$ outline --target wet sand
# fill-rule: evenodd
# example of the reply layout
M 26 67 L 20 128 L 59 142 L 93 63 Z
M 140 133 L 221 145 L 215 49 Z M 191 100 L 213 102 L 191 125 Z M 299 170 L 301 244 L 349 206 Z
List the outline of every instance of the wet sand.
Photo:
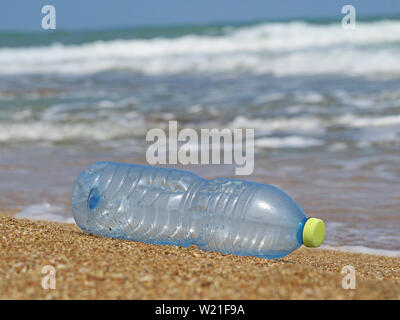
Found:
M 7 299 L 400 299 L 400 258 L 351 253 L 335 251 L 302 248 L 283 258 L 272 261 L 259 258 L 235 256 L 203 251 L 194 246 L 187 248 L 146 244 L 122 240 L 105 238 L 84 234 L 76 225 L 17 219 L 6 217 L 0 218 L 0 299 Z M 347 265 L 352 265 L 356 272 L 356 290 L 346 290 L 342 288 L 342 268 Z M 42 268 L 48 264 L 55 268 L 56 289 L 42 289 Z

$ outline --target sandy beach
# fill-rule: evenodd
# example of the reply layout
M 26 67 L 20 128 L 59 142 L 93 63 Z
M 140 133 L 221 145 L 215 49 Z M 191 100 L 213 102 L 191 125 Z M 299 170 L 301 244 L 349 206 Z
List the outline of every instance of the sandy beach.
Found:
M 259 258 L 235 256 L 203 251 L 194 246 L 189 248 L 146 244 L 122 240 L 105 238 L 84 234 L 76 225 L 39 221 L 34 221 L 5 217 L 11 212 L 3 212 L 0 221 L 0 299 L 400 299 L 400 258 L 315 249 L 302 248 L 283 258 L 272 261 Z M 356 273 L 356 290 L 346 290 L 342 288 L 342 268 L 347 265 L 354 266 Z M 48 264 L 55 268 L 56 289 L 42 289 L 42 268 Z

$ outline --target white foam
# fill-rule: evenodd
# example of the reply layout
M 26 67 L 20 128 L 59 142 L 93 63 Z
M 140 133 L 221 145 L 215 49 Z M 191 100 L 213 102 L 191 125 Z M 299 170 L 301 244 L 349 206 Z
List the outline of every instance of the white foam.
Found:
M 392 115 L 377 117 L 360 117 L 355 115 L 346 115 L 341 117 L 337 119 L 337 123 L 343 125 L 354 127 L 377 127 L 396 126 L 400 125 L 400 115 Z
M 20 212 L 14 215 L 13 217 L 18 218 L 22 218 L 34 220 L 39 220 L 59 222 L 74 224 L 75 222 L 74 217 L 66 217 L 61 214 L 66 210 L 64 208 L 47 203 L 43 203 L 37 204 L 30 205 L 26 207 Z
M 398 250 L 391 250 L 372 248 L 367 247 L 363 246 L 337 246 L 323 245 L 322 244 L 321 249 L 331 250 L 335 250 L 349 252 L 368 254 L 374 255 L 385 256 L 396 257 L 400 257 L 400 251 Z
M 102 41 L 77 45 L 64 45 L 58 44 L 42 47 L 16 48 L 0 48 L 0 74 L 53 73 L 82 75 L 116 69 L 127 70 L 152 75 L 159 75 L 183 73 L 234 72 L 247 72 L 259 74 L 271 73 L 277 75 L 316 74 L 334 73 L 347 74 L 400 74 L 399 48 L 395 44 L 400 41 L 400 21 L 382 21 L 371 23 L 357 23 L 357 30 L 344 30 L 339 23 L 328 25 L 317 25 L 300 22 L 284 23 L 266 23 L 248 27 L 237 28 L 219 36 L 187 35 L 176 38 L 162 38 Z
M 44 121 L 36 121 L 20 123 L 0 123 L 0 142 L 19 141 L 44 141 L 51 142 L 74 141 L 88 140 L 93 141 L 108 141 L 116 139 L 121 139 L 129 137 L 136 137 L 145 135 L 150 125 L 142 121 L 138 120 L 139 121 L 115 122 L 110 121 L 98 122 L 61 123 Z
M 255 140 L 255 147 L 262 148 L 305 148 L 317 146 L 322 145 L 324 142 L 320 140 L 312 138 L 308 138 L 297 136 L 290 136 L 286 137 L 270 137 L 262 138 Z
M 319 118 L 313 117 L 303 117 L 289 118 L 283 117 L 279 118 L 259 119 L 249 119 L 243 116 L 237 116 L 228 126 L 232 128 L 252 128 L 261 130 L 264 132 L 272 132 L 280 130 L 289 130 L 293 129 L 297 131 L 319 131 L 323 130 L 323 124 Z

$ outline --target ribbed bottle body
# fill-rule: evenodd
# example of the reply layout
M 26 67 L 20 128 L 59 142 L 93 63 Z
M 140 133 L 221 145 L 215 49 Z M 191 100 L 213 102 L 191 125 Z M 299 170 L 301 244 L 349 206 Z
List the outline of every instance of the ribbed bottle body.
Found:
M 182 206 L 194 187 L 203 182 L 201 178 L 190 172 L 147 166 L 105 162 L 99 162 L 90 166 L 81 173 L 74 186 L 72 200 L 74 217 L 77 223 L 84 231 L 98 235 L 152 243 L 188 245 L 192 243 L 188 230 L 184 223 L 188 223 L 184 216 Z
M 288 196 L 280 190 L 272 186 L 239 180 L 223 178 L 217 178 L 208 181 L 199 188 L 190 208 L 192 213 L 198 216 L 200 222 L 194 223 L 194 230 L 200 230 L 200 234 L 196 235 L 195 240 L 201 249 L 239 255 L 256 256 L 272 259 L 281 257 L 298 248 L 302 243 L 301 234 L 303 225 L 307 219 L 300 207 Z
M 185 246 L 197 244 L 201 249 L 241 255 L 249 255 L 275 258 L 285 255 L 302 244 L 298 234 L 306 218 L 304 214 L 294 201 L 280 190 L 271 186 L 232 179 L 221 178 L 205 180 L 190 172 L 186 171 L 146 166 L 107 162 L 98 162 L 88 167 L 79 175 L 74 186 L 72 198 L 73 213 L 78 226 L 86 232 L 97 235 L 160 244 L 175 244 Z

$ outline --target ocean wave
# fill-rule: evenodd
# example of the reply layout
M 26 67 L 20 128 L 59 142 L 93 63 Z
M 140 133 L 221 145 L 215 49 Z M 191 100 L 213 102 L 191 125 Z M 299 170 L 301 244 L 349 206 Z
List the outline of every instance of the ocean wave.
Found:
M 73 112 L 57 114 L 56 109 L 51 108 L 41 114 L 40 119 L 34 120 L 33 113 L 26 110 L 16 113 L 9 117 L 11 121 L 0 121 L 0 142 L 6 143 L 11 142 L 36 142 L 40 141 L 56 143 L 61 142 L 69 142 L 90 141 L 101 142 L 133 138 L 143 139 L 151 128 L 159 128 L 168 131 L 168 120 L 178 117 L 173 113 L 159 113 L 155 119 L 139 113 L 130 111 L 115 113 L 110 112 L 96 113 L 103 115 L 99 119 L 93 118 L 92 113 L 78 115 Z M 361 130 L 353 137 L 362 142 L 373 142 L 398 141 L 400 115 L 375 116 L 358 116 L 354 114 L 346 114 L 327 118 L 315 116 L 280 117 L 262 118 L 248 118 L 244 116 L 237 116 L 228 123 L 218 122 L 215 118 L 211 117 L 207 120 L 200 123 L 182 122 L 179 127 L 186 128 L 192 128 L 198 131 L 203 128 L 254 129 L 256 137 L 255 146 L 259 148 L 284 148 L 288 147 L 299 148 L 318 146 L 328 142 L 323 139 L 329 130 L 337 130 L 343 128 Z
M 268 118 L 259 118 L 255 119 L 238 116 L 229 124 L 229 127 L 236 128 L 252 128 L 261 130 L 264 132 L 272 132 L 282 130 L 290 130 L 294 129 L 297 131 L 312 131 L 321 133 L 330 127 L 339 126 L 344 126 L 348 128 L 378 127 L 398 127 L 400 124 L 400 115 L 372 116 L 362 116 L 354 114 L 346 114 L 328 118 L 323 118 L 315 116 L 286 117 Z
M 340 23 L 325 25 L 308 24 L 303 22 L 279 23 L 268 23 L 238 28 L 217 36 L 188 34 L 175 38 L 161 38 L 99 41 L 77 45 L 54 44 L 49 46 L 0 49 L 0 74 L 63 74 L 84 75 L 113 70 L 124 70 L 149 75 L 165 75 L 187 73 L 245 72 L 257 74 L 274 74 L 279 76 L 292 75 L 305 75 L 335 73 L 356 75 L 373 74 L 400 74 L 400 62 L 398 58 L 400 51 L 400 21 L 380 21 L 367 23 L 357 23 L 357 30 L 347 30 L 342 28 Z

